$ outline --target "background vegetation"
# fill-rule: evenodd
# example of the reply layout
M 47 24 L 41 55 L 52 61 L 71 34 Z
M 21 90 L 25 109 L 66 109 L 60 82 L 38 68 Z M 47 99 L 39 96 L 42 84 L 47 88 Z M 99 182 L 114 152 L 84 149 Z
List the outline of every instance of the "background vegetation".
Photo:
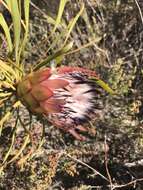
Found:
M 99 118 L 88 125 L 90 130 L 87 141 L 83 142 L 76 141 L 68 134 L 63 133 L 54 127 L 50 125 L 44 120 L 44 136 L 43 138 L 42 123 L 35 117 L 32 118 L 32 125 L 30 129 L 30 134 L 32 139 L 23 150 L 21 156 L 17 157 L 2 170 L 0 178 L 0 189 L 26 190 L 28 189 L 37 190 L 56 189 L 75 190 L 96 189 L 111 190 L 116 189 L 143 190 L 143 86 L 143 66 L 142 62 L 143 58 L 143 14 L 143 4 L 142 0 L 82 0 L 74 0 L 68 1 L 64 10 L 63 19 L 62 23 L 55 32 L 50 35 L 53 30 L 53 21 L 51 17 L 55 19 L 58 12 L 59 0 L 44 0 L 42 1 L 32 0 L 30 6 L 30 28 L 29 41 L 24 56 L 24 61 L 27 70 L 30 70 L 32 65 L 46 58 L 62 47 L 67 32 L 66 27 L 71 19 L 77 15 L 81 9 L 82 14 L 80 15 L 74 28 L 69 35 L 67 42 L 74 42 L 71 51 L 62 58 L 62 64 L 65 65 L 86 67 L 95 70 L 116 92 L 117 96 L 103 96 L 101 100 L 104 106 L 102 112 L 102 118 Z M 0 139 L 0 160 L 3 161 L 4 151 L 7 151 L 11 144 L 12 124 L 15 120 L 13 116 L 3 129 Z M 27 137 L 20 125 L 18 128 L 15 145 L 12 152 L 9 156 L 9 161 L 15 155 Z M 0 55 L 2 60 L 5 60 L 7 56 L 7 47 L 4 40 L 3 32 L 1 30 L 1 44 Z M 30 120 L 27 110 L 23 107 L 20 112 L 23 124 Z M 5 9 L 0 7 L 8 22 L 11 22 L 11 17 Z

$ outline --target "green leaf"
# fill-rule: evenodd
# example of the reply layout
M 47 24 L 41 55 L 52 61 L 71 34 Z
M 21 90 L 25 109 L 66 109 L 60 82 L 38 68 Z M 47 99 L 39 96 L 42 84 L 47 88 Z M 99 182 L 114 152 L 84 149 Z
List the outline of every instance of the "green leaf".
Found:
M 1 93 L 0 91 L 0 98 L 4 98 L 11 95 L 13 93 L 8 92 L 10 93 Z
M 9 112 L 6 113 L 0 120 L 0 135 L 1 137 L 2 128 L 3 130 L 3 125 L 9 118 L 11 114 L 10 110 Z
M 19 58 L 23 52 L 25 48 L 28 37 L 29 27 L 29 12 L 30 4 L 30 0 L 24 0 L 24 8 L 25 22 L 25 31 L 24 36 L 21 47 L 20 46 L 19 54 Z
M 20 42 L 21 26 L 21 17 L 18 5 L 18 1 L 16 0 L 10 0 L 11 12 L 12 20 L 13 20 L 14 36 L 15 53 L 15 56 L 17 65 L 19 65 L 19 54 L 18 56 Z
M 71 42 L 64 47 L 58 51 L 54 54 L 49 56 L 44 60 L 39 63 L 40 64 L 35 65 L 35 68 L 34 66 L 33 71 L 35 71 L 41 68 L 42 67 L 49 65 L 49 62 L 55 59 L 56 60 L 57 58 L 57 63 L 58 63 L 60 59 L 61 61 L 61 59 L 64 55 L 65 54 L 72 48 L 73 44 L 73 42 Z
M 29 10 L 30 4 L 30 0 L 25 0 L 24 3 L 24 8 L 25 18 L 26 28 L 27 33 L 29 29 Z
M 56 24 L 56 22 L 51 16 L 47 15 L 45 17 L 48 23 L 54 25 Z
M 11 144 L 8 150 L 5 155 L 3 160 L 2 165 L 4 165 L 8 158 L 11 152 L 15 141 L 16 135 L 17 121 L 15 126 L 14 129 L 11 140 Z
M 11 160 L 8 161 L 8 163 L 10 163 L 16 160 L 22 153 L 28 143 L 29 143 L 30 139 L 30 135 L 28 133 L 27 136 L 26 136 L 22 145 L 20 149 L 16 152 L 15 156 L 13 156 Z
M 12 52 L 13 47 L 11 37 L 10 35 L 9 28 L 5 20 L 5 19 L 1 13 L 0 14 L 0 24 L 2 27 L 4 31 L 6 37 L 9 50 L 9 52 Z
M 18 101 L 14 103 L 10 111 L 6 112 L 6 114 L 1 118 L 0 119 L 0 135 L 1 137 L 1 133 L 3 128 L 4 123 L 9 119 L 15 109 L 19 107 L 21 105 L 20 101 Z
M 74 27 L 77 22 L 77 21 L 83 12 L 84 8 L 84 4 L 82 4 L 81 8 L 77 15 L 71 20 L 68 26 L 68 31 L 66 35 L 66 40 L 65 38 L 64 45 L 65 45 L 70 35 L 70 34 L 72 31 Z
M 9 10 L 10 12 L 11 10 L 11 5 L 10 0 L 5 0 L 7 6 Z
M 95 83 L 96 83 L 104 89 L 104 90 L 113 95 L 114 94 L 116 93 L 110 88 L 108 84 L 101 80 L 97 78 L 93 77 L 90 78 L 90 79 L 95 81 Z
M 68 0 L 61 0 L 60 3 L 57 17 L 56 19 L 54 28 L 51 34 L 52 35 L 56 30 L 58 26 L 61 22 L 62 17 L 64 10 L 66 4 Z
M 0 66 L 1 68 L 0 73 L 3 73 L 5 76 L 7 80 L 8 78 L 10 82 L 11 80 L 11 83 L 16 79 L 17 82 L 19 79 L 18 71 L 17 73 L 15 69 L 13 69 L 10 65 L 9 66 L 7 62 L 2 62 L 4 61 L 0 60 Z

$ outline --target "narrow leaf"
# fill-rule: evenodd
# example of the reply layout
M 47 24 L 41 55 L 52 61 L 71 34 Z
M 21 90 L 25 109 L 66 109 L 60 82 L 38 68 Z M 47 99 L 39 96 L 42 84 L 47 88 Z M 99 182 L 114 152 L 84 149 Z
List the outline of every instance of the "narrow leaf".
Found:
M 30 4 L 30 0 L 25 0 L 24 3 L 24 9 L 25 21 L 25 25 L 24 23 L 22 24 L 26 27 L 24 27 L 25 29 L 24 37 L 22 43 L 22 44 L 19 51 L 19 58 L 23 52 L 25 48 L 28 37 L 29 27 L 29 12 Z
M 70 22 L 68 26 L 68 30 L 65 41 L 64 40 L 64 45 L 65 45 L 70 35 L 70 34 L 72 31 L 74 27 L 77 22 L 77 21 L 83 12 L 84 8 L 84 4 L 82 4 L 80 11 L 78 13 L 75 17 L 76 18 L 73 18 L 71 22 Z
M 73 42 L 70 42 L 70 43 L 58 51 L 54 54 L 49 56 L 44 60 L 39 63 L 40 64 L 34 65 L 36 66 L 32 69 L 35 71 L 41 68 L 42 67 L 47 66 L 50 62 L 51 61 L 55 59 L 57 59 L 57 62 L 59 58 L 60 60 L 60 57 L 64 56 L 64 54 L 65 54 L 72 48 L 73 44 Z
M 10 66 L 9 66 L 7 62 L 4 62 L 0 60 L 0 64 L 1 70 L 0 72 L 3 73 L 4 73 L 8 76 L 10 77 L 11 81 L 14 81 L 14 79 L 17 79 L 17 72 Z
M 2 165 L 4 165 L 8 158 L 11 152 L 15 141 L 16 135 L 17 121 L 14 127 L 14 130 L 12 135 L 11 144 L 5 156 L 4 157 Z
M 7 24 L 5 20 L 5 19 L 1 13 L 0 14 L 0 24 L 2 27 L 4 31 L 7 41 L 9 52 L 12 52 L 13 47 L 11 38 L 8 25 Z
M 10 12 L 11 10 L 11 5 L 10 0 L 5 0 L 5 4 L 2 0 L 2 4 L 6 7 L 7 5 L 7 7 L 9 10 Z M 5 5 L 6 2 L 6 6 Z
M 15 55 L 17 66 L 19 63 L 19 56 L 18 54 L 20 42 L 21 26 L 21 17 L 18 5 L 18 1 L 16 0 L 10 0 L 11 10 L 11 14 L 13 22 L 14 31 L 14 35 L 15 51 Z
M 110 88 L 108 84 L 101 80 L 94 77 L 91 77 L 93 78 L 89 78 L 95 81 L 95 83 L 96 83 L 104 89 L 104 90 L 113 95 L 114 94 L 116 93 Z
M 18 101 L 14 103 L 10 111 L 6 112 L 6 113 L 0 120 L 0 135 L 1 137 L 1 133 L 3 128 L 4 123 L 9 119 L 12 113 L 15 109 L 21 105 L 20 101 Z
M 21 154 L 25 148 L 27 144 L 28 144 L 30 139 L 29 134 L 26 135 L 28 136 L 26 136 L 24 141 L 20 149 L 19 149 L 15 155 L 8 163 L 10 163 L 16 160 Z
M 52 32 L 52 34 L 55 32 L 58 26 L 61 22 L 62 17 L 66 3 L 67 3 L 67 0 L 61 0 L 60 3 L 57 17 L 54 28 Z

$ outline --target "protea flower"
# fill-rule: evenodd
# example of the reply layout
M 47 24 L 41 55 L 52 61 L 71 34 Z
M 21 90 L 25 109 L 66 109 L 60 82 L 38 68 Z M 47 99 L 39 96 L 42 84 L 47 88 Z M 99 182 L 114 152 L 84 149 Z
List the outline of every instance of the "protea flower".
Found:
M 97 102 L 101 94 L 102 88 L 93 81 L 88 78 L 94 77 L 98 78 L 95 72 L 90 70 L 84 69 L 77 67 L 64 67 L 60 67 L 53 71 L 51 68 L 46 68 L 46 69 L 34 72 L 28 75 L 18 84 L 17 89 L 17 93 L 19 98 L 22 102 L 32 113 L 36 114 L 40 114 L 44 116 L 51 122 L 56 126 L 72 134 L 77 139 L 83 140 L 83 136 L 77 133 L 77 131 L 86 131 L 86 128 L 82 125 L 89 120 L 93 118 L 91 117 L 96 117 L 97 111 L 101 107 Z

